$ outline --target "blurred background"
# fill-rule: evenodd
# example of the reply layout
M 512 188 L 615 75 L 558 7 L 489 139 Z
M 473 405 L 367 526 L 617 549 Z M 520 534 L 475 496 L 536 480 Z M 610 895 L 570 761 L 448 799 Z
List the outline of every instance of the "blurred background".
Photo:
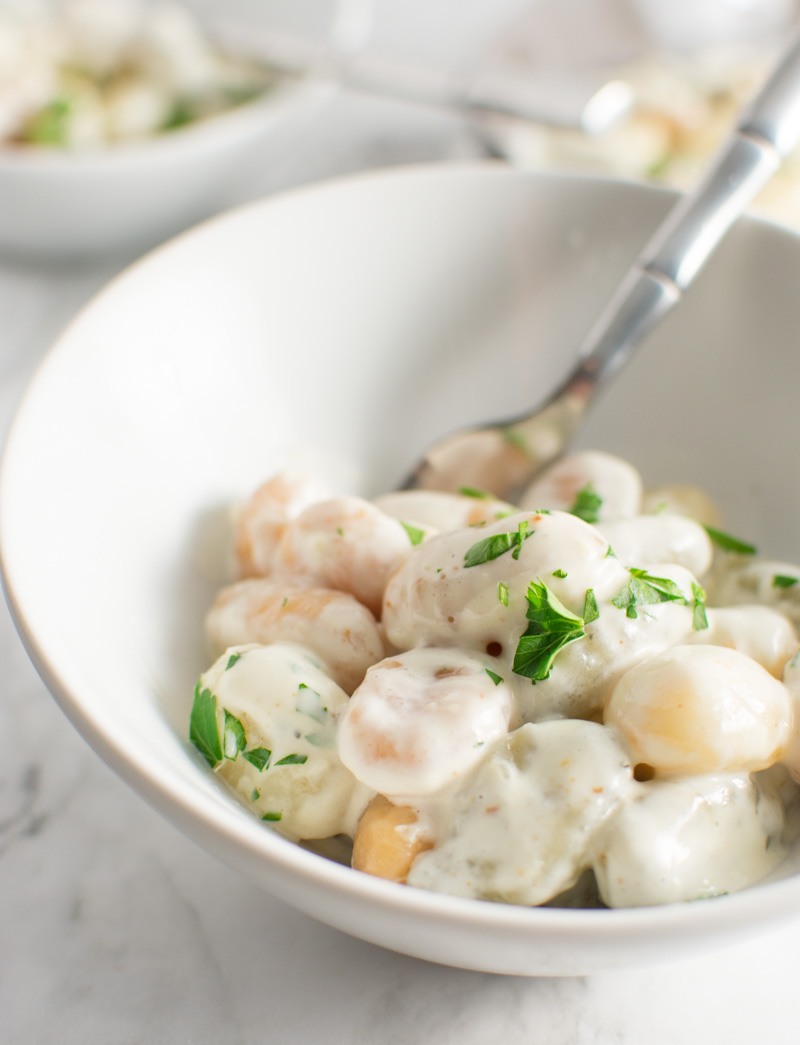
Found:
M 797 20 L 797 4 L 792 0 L 471 0 L 209 0 L 0 0 L 0 190 L 6 201 L 6 217 L 0 216 L 0 250 L 13 256 L 142 249 L 197 219 L 222 208 L 318 178 L 395 164 L 492 156 L 526 168 L 590 172 L 688 188 Z M 110 208 L 134 207 L 147 179 L 139 167 L 134 186 L 99 182 L 98 162 L 139 163 L 143 147 L 154 159 L 142 213 L 153 212 L 152 227 L 138 216 L 134 235 L 100 212 L 106 191 Z M 800 162 L 793 157 L 760 197 L 755 208 L 777 220 L 800 226 Z M 65 157 L 71 157 L 73 182 L 92 183 L 91 201 L 78 200 Z M 105 235 L 88 243 L 80 233 L 93 223 L 105 223 Z M 172 160 L 160 161 L 156 150 L 169 139 Z M 196 150 L 180 171 L 180 150 Z M 58 209 L 66 204 L 72 213 L 66 225 Z M 89 159 L 91 173 L 77 174 Z

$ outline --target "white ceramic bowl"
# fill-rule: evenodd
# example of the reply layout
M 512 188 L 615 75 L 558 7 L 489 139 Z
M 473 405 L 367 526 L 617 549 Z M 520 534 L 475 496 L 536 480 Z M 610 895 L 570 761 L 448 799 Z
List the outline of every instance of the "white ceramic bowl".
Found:
M 429 439 L 461 423 L 513 413 L 546 391 L 570 363 L 576 343 L 623 270 L 672 200 L 666 193 L 625 184 L 514 173 L 499 167 L 411 169 L 305 189 L 227 215 L 179 238 L 134 266 L 88 306 L 47 357 L 26 397 L 8 439 L 0 484 L 0 537 L 6 590 L 19 630 L 41 675 L 75 725 L 110 765 L 187 834 L 291 904 L 363 939 L 434 961 L 503 973 L 576 974 L 673 958 L 766 928 L 800 909 L 800 878 L 794 877 L 707 902 L 636 910 L 526 909 L 436 895 L 371 878 L 291 845 L 226 795 L 186 739 L 194 679 L 207 662 L 201 619 L 221 577 L 220 511 L 285 462 L 308 453 L 369 494 L 393 484 Z M 794 449 L 798 443 L 800 238 L 777 227 L 747 220 L 738 226 L 690 293 L 599 405 L 581 441 L 626 454 L 653 483 L 681 478 L 704 485 L 721 504 L 735 532 L 751 535 L 777 556 L 800 557 Z
M 203 121 L 152 138 L 83 153 L 33 147 L 0 147 L 0 253 L 38 258 L 60 258 L 150 247 L 213 212 L 225 194 L 227 182 L 256 157 L 259 163 L 279 162 L 295 133 L 318 108 L 329 92 L 323 84 L 286 80 L 256 100 Z

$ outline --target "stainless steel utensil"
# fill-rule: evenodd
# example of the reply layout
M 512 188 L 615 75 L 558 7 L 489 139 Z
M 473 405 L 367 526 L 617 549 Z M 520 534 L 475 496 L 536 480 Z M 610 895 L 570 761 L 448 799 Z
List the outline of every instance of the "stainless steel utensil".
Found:
M 577 364 L 565 381 L 536 409 L 529 414 L 451 435 L 429 449 L 403 486 L 451 490 L 466 484 L 486 489 L 510 500 L 536 473 L 563 453 L 598 390 L 617 372 L 650 331 L 677 302 L 729 228 L 800 140 L 800 34 L 791 44 L 762 89 L 744 111 L 736 127 L 716 155 L 698 187 L 678 201 L 628 273 L 580 347 Z

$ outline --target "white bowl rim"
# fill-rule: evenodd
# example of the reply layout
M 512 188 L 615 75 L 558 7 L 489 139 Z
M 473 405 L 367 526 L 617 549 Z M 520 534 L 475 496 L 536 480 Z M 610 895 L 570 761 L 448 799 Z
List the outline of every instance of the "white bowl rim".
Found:
M 582 937 L 583 943 L 597 945 L 655 934 L 664 939 L 705 930 L 773 923 L 800 912 L 800 879 L 796 876 L 715 898 L 711 902 L 614 909 L 575 909 L 519 906 L 455 897 L 400 885 L 361 873 L 309 852 L 265 827 L 258 820 L 231 816 L 224 807 L 208 802 L 184 776 L 153 757 L 144 744 L 135 744 L 98 723 L 96 717 L 87 712 L 80 694 L 70 691 L 44 649 L 40 647 L 14 585 L 14 566 L 7 561 L 5 546 L 6 519 L 13 511 L 8 489 L 8 460 L 13 454 L 20 420 L 46 381 L 51 362 L 62 354 L 83 317 L 132 273 L 160 253 L 173 250 L 212 227 L 239 223 L 255 210 L 280 208 L 285 200 L 304 195 L 334 194 L 361 181 L 403 181 L 460 177 L 591 183 L 625 187 L 633 192 L 679 196 L 677 192 L 595 175 L 551 173 L 537 174 L 513 170 L 500 162 L 484 162 L 419 164 L 358 173 L 298 187 L 269 198 L 248 203 L 211 218 L 145 254 L 108 283 L 77 314 L 41 360 L 23 396 L 9 431 L 0 466 L 0 572 L 8 606 L 24 645 L 43 681 L 71 722 L 107 764 L 151 804 L 179 827 L 190 822 L 205 835 L 210 831 L 244 859 L 227 861 L 239 867 L 258 856 L 325 892 L 332 891 L 446 924 L 480 930 L 493 930 L 521 939 Z M 744 221 L 767 226 L 797 242 L 800 235 L 777 223 L 750 215 Z
M 95 171 L 102 172 L 123 166 L 152 164 L 178 152 L 190 154 L 206 152 L 209 147 L 217 148 L 226 142 L 233 142 L 257 132 L 274 119 L 285 118 L 315 97 L 322 99 L 332 91 L 331 85 L 309 78 L 281 76 L 274 85 L 250 100 L 173 130 L 95 148 L 75 151 L 37 146 L 12 146 L 0 144 L 0 173 L 5 170 L 24 174 L 51 173 L 57 176 L 69 172 L 80 177 Z

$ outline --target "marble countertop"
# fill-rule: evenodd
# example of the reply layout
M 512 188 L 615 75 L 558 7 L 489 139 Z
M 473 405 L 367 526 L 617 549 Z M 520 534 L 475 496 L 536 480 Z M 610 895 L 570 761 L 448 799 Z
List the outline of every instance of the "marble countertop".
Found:
M 0 613 L 0 648 L 5 678 L 0 709 L 0 1042 L 68 1045 L 296 1042 L 395 1045 L 419 1042 L 521 1045 L 673 1045 L 677 1042 L 728 1045 L 797 1042 L 796 958 L 800 944 L 800 922 L 790 919 L 780 931 L 712 955 L 653 969 L 561 980 L 506 978 L 434 966 L 351 939 L 283 905 L 182 837 L 111 773 L 71 727 L 39 681 L 4 609 Z M 254 170 L 230 192 L 229 203 L 297 183 L 379 165 L 477 155 L 478 147 L 457 121 L 352 97 L 335 100 L 280 169 Z M 115 257 L 91 264 L 51 266 L 0 260 L 0 429 L 4 432 L 35 365 L 66 322 L 129 258 Z

